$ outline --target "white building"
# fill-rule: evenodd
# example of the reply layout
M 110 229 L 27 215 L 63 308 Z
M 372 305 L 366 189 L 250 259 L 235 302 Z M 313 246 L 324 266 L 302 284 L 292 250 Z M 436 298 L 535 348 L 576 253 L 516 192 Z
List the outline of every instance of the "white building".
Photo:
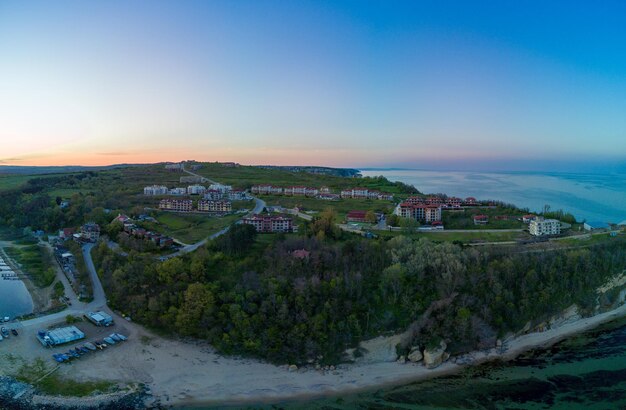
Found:
M 530 234 L 535 236 L 556 235 L 560 234 L 561 230 L 561 225 L 559 220 L 553 219 L 549 219 L 537 218 L 530 221 L 529 226 L 529 230 Z
M 206 187 L 205 187 L 201 185 L 191 185 L 187 187 L 187 194 L 191 194 L 190 195 L 194 194 L 198 195 L 200 194 L 204 194 L 206 191 Z
M 154 186 L 150 186 L 144 187 L 144 195 L 167 195 L 168 193 L 168 189 L 166 186 L 152 185 Z
M 173 188 L 169 190 L 169 194 L 172 195 L 180 196 L 188 194 L 186 189 L 181 187 L 176 187 L 178 188 Z
M 211 184 L 209 187 L 210 190 L 214 190 L 219 191 L 223 193 L 226 193 L 232 190 L 232 186 L 215 183 L 216 184 Z

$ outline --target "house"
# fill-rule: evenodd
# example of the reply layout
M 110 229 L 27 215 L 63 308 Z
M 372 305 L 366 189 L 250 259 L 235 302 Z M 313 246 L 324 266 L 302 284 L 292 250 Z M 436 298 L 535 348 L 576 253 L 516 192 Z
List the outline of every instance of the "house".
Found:
M 522 219 L 523 223 L 527 223 L 527 224 L 531 222 L 532 220 L 536 219 L 536 216 L 531 214 L 526 214 L 528 215 L 523 215 Z
M 538 217 L 530 221 L 529 226 L 529 231 L 531 235 L 536 236 L 558 235 L 561 231 L 561 225 L 559 220 L 553 219 L 545 219 L 541 217 Z
M 68 200 L 63 200 L 59 205 L 61 209 L 65 209 L 69 207 L 70 203 Z
M 291 254 L 294 258 L 303 259 L 308 259 L 310 255 L 310 251 L 303 249 L 299 249 L 291 252 Z
M 93 222 L 89 222 L 81 227 L 81 232 L 80 237 L 84 240 L 92 242 L 96 242 L 99 238 L 100 234 L 100 229 L 99 225 Z
M 119 222 L 123 224 L 124 224 L 127 222 L 132 220 L 131 218 L 124 214 L 119 213 L 117 217 L 114 218 L 112 222 Z
M 160 185 L 151 185 L 153 186 L 148 186 L 144 187 L 144 195 L 153 195 L 151 196 L 158 195 L 167 195 L 168 193 L 168 189 L 166 186 Z
M 367 211 L 357 210 L 353 210 L 349 211 L 345 219 L 349 222 L 366 222 L 366 219 Z
M 473 217 L 474 225 L 484 225 L 488 224 L 489 219 L 490 218 L 486 215 L 479 214 L 481 215 L 476 215 Z
M 187 194 L 192 195 L 198 195 L 203 194 L 206 192 L 207 188 L 201 185 L 191 185 L 187 187 Z
M 75 232 L 75 229 L 73 228 L 63 228 L 63 229 L 59 231 L 59 238 L 64 240 L 69 239 L 70 239 Z
M 221 213 L 227 213 L 232 211 L 232 202 L 225 200 L 211 200 L 203 199 L 198 201 L 198 211 L 202 212 Z
M 444 203 L 444 201 L 441 197 L 437 196 L 430 196 L 426 198 L 425 203 L 428 205 L 439 205 Z
M 322 194 L 329 194 L 331 193 L 330 188 L 326 186 L 322 186 L 321 188 L 320 186 L 319 193 Z
M 193 201 L 189 199 L 162 199 L 159 204 L 159 209 L 166 210 L 181 212 L 191 212 L 193 207 Z
M 477 201 L 476 198 L 472 197 L 467 197 L 464 202 L 464 205 L 469 206 L 473 206 L 477 205 Z
M 262 233 L 291 232 L 294 231 L 294 228 L 292 219 L 287 217 L 270 215 L 254 215 L 254 216 L 243 218 L 243 223 L 251 225 L 255 228 L 257 232 Z

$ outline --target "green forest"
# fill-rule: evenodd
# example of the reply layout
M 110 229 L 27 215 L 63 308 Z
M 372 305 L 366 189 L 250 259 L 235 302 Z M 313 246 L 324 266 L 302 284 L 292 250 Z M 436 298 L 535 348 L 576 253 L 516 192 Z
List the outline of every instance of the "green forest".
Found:
M 520 330 L 529 320 L 536 325 L 575 303 L 589 314 L 599 301 L 595 290 L 610 277 L 626 268 L 626 246 L 622 240 L 586 248 L 519 253 L 512 248 L 467 249 L 450 243 L 437 243 L 424 239 L 413 240 L 402 236 L 385 241 L 348 237 L 334 238 L 315 230 L 324 224 L 316 221 L 309 227 L 307 236 L 277 236 L 269 243 L 261 241 L 249 226 L 240 225 L 192 254 L 158 263 L 153 258 L 133 252 L 127 257 L 116 255 L 104 243 L 94 250 L 94 256 L 112 307 L 157 331 L 209 340 L 220 352 L 261 357 L 276 363 L 342 362 L 345 349 L 357 346 L 359 341 L 389 332 L 402 331 L 411 325 L 416 343 L 428 345 L 444 338 L 454 354 L 493 345 L 497 337 Z M 617 294 L 604 296 L 600 303 L 610 305 Z M 307 250 L 306 258 L 295 250 Z

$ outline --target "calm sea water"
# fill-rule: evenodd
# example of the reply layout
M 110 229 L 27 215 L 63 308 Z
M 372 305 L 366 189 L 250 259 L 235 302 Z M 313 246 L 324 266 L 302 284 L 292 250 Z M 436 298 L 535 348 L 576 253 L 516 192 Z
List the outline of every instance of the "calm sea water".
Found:
M 462 197 L 472 196 L 481 199 L 490 199 L 502 201 L 535 211 L 541 211 L 545 205 L 550 205 L 552 210 L 562 209 L 573 214 L 580 220 L 584 219 L 590 222 L 612 222 L 617 223 L 626 220 L 626 174 L 589 174 L 522 172 L 473 172 L 402 170 L 380 170 L 362 171 L 363 176 L 373 176 L 382 175 L 391 180 L 412 184 L 423 193 L 442 193 Z
M 4 280 L 0 277 L 0 317 L 8 316 L 12 318 L 22 315 L 30 313 L 33 311 L 33 301 L 26 287 L 22 281 Z

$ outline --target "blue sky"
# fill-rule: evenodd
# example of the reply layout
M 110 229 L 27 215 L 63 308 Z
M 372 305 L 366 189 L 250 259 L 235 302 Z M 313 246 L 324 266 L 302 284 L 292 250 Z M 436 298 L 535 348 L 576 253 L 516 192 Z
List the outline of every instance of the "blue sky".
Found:
M 310 164 L 342 166 L 397 166 L 423 168 L 573 169 L 623 166 L 626 161 L 626 4 L 622 2 L 496 2 L 230 1 L 39 2 L 2 1 L 0 7 L 0 164 L 97 164 L 187 159 L 233 160 L 245 163 Z

